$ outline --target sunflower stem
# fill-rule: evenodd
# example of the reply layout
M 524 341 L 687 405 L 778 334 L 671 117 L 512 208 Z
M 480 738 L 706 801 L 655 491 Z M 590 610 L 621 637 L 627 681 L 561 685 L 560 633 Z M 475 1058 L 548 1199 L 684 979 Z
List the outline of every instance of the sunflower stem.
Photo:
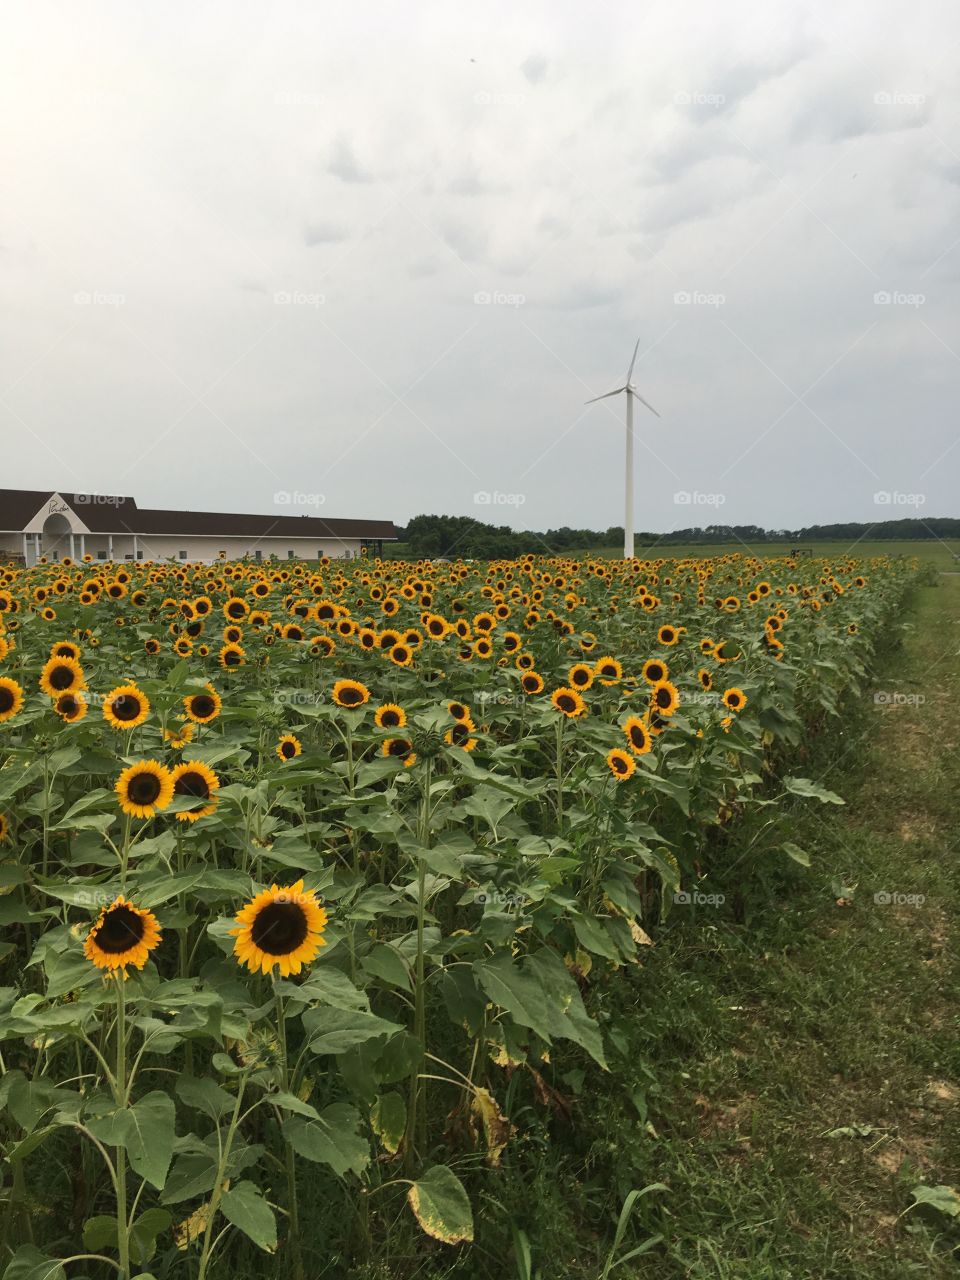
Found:
M 295 1280 L 305 1280 L 300 1238 L 295 1158 L 292 1145 L 284 1135 L 285 1163 L 288 1191 L 288 1238 L 293 1254 L 293 1267 Z M 286 1034 L 285 1012 L 281 992 L 274 978 L 274 991 L 280 1052 L 281 1086 L 284 1092 L 288 1092 L 290 1087 Z
M 558 719 L 556 727 L 556 800 L 557 826 L 558 834 L 562 834 L 563 820 L 563 737 L 564 721 L 561 715 Z
M 116 1107 L 125 1109 L 128 1104 L 126 1077 L 126 1042 L 125 975 L 119 970 L 114 977 L 117 993 L 115 1096 Z M 119 1144 L 116 1149 L 116 1177 L 117 1233 L 121 1273 L 125 1280 L 129 1280 L 130 1274 L 129 1244 L 127 1214 L 126 1148 Z
M 225 1141 L 221 1145 L 216 1178 L 209 1204 L 209 1211 L 204 1232 L 204 1242 L 196 1280 L 204 1280 L 213 1246 L 215 1242 L 212 1231 L 224 1189 L 224 1178 L 239 1120 L 241 1108 L 248 1075 L 244 1072 L 239 1079 L 237 1098 Z
M 186 979 L 189 975 L 189 929 L 188 925 L 182 925 L 178 931 L 179 970 L 181 979 Z M 180 828 L 183 824 L 179 824 L 176 834 L 177 870 L 178 874 L 182 874 L 184 867 L 183 838 Z M 193 1040 L 187 1039 L 185 1046 L 185 1069 L 188 1076 L 193 1076 Z M 179 909 L 182 917 L 186 912 L 186 896 L 183 892 L 178 897 Z
M 414 1034 L 420 1044 L 425 1047 L 425 959 L 424 955 L 426 863 L 421 857 L 418 861 L 417 921 L 417 948 L 415 978 Z M 409 1111 L 406 1138 L 406 1155 L 407 1171 L 411 1170 L 417 1144 L 423 1149 L 426 1145 L 426 1087 L 416 1066 L 411 1074 Z M 429 848 L 431 819 L 430 804 L 432 761 L 428 758 L 424 763 L 424 767 L 419 830 L 419 841 L 422 847 Z
M 49 759 L 46 749 L 43 753 L 43 806 L 42 869 L 44 880 L 49 876 L 49 819 L 50 796 Z
M 130 841 L 131 819 L 128 813 L 124 818 L 124 827 L 123 840 L 120 858 L 120 889 L 122 893 L 126 891 L 126 882 L 128 861 L 130 845 Z

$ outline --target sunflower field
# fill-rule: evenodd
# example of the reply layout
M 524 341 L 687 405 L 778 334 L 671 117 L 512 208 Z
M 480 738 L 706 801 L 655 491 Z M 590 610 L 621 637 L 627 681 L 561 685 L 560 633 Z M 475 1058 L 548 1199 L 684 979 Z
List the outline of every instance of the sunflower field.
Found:
M 806 739 L 842 717 L 842 698 L 863 688 L 874 648 L 893 625 L 917 569 L 904 559 L 757 559 L 737 553 L 711 560 L 589 561 L 529 557 L 512 562 L 58 563 L 0 570 L 0 1203 L 8 1280 L 256 1274 L 342 1275 L 349 1260 L 370 1258 L 397 1221 L 445 1259 L 470 1249 L 479 1193 L 523 1149 L 524 1131 L 510 1116 L 551 1105 L 559 1061 L 608 1088 L 604 1002 L 612 983 L 643 983 L 643 953 L 668 913 L 713 884 L 718 868 L 745 880 L 810 856 L 791 839 L 790 806 L 842 802 L 802 770 Z M 322 1211 L 330 1236 L 319 1249 L 311 1225 Z

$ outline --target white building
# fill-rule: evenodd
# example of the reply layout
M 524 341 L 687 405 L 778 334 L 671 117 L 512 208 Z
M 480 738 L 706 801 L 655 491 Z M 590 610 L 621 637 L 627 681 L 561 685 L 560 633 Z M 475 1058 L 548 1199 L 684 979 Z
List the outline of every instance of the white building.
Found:
M 94 561 L 174 560 L 211 562 L 221 559 L 284 559 L 355 558 L 365 553 L 381 555 L 384 543 L 398 539 L 391 520 L 322 519 L 314 516 L 237 514 L 140 509 L 132 497 L 0 489 L 0 557 L 31 566 L 43 556 L 54 562 L 68 556 L 77 561 L 88 553 Z

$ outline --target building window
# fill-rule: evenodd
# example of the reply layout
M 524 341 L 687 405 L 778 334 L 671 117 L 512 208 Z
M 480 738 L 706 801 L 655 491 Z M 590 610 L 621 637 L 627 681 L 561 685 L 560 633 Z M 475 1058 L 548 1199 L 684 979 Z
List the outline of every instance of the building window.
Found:
M 288 549 L 288 559 L 291 559 L 295 557 L 295 553 L 293 549 Z
M 107 551 L 103 550 L 97 551 L 97 559 L 106 561 L 107 557 Z
M 262 549 L 255 549 L 254 553 L 254 557 L 257 562 L 262 561 Z
M 186 550 L 180 549 L 178 555 L 180 560 L 186 560 L 187 556 Z

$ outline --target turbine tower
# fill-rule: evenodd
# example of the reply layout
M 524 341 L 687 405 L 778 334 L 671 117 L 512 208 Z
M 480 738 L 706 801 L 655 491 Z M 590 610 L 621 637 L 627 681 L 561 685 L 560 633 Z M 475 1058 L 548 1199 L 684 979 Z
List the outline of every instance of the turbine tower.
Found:
M 631 381 L 639 347 L 638 338 L 624 385 L 610 392 L 587 401 L 587 405 L 626 392 L 626 446 L 625 471 L 624 558 L 634 558 L 634 449 L 633 404 L 634 397 L 657 417 L 661 416 L 637 391 Z

